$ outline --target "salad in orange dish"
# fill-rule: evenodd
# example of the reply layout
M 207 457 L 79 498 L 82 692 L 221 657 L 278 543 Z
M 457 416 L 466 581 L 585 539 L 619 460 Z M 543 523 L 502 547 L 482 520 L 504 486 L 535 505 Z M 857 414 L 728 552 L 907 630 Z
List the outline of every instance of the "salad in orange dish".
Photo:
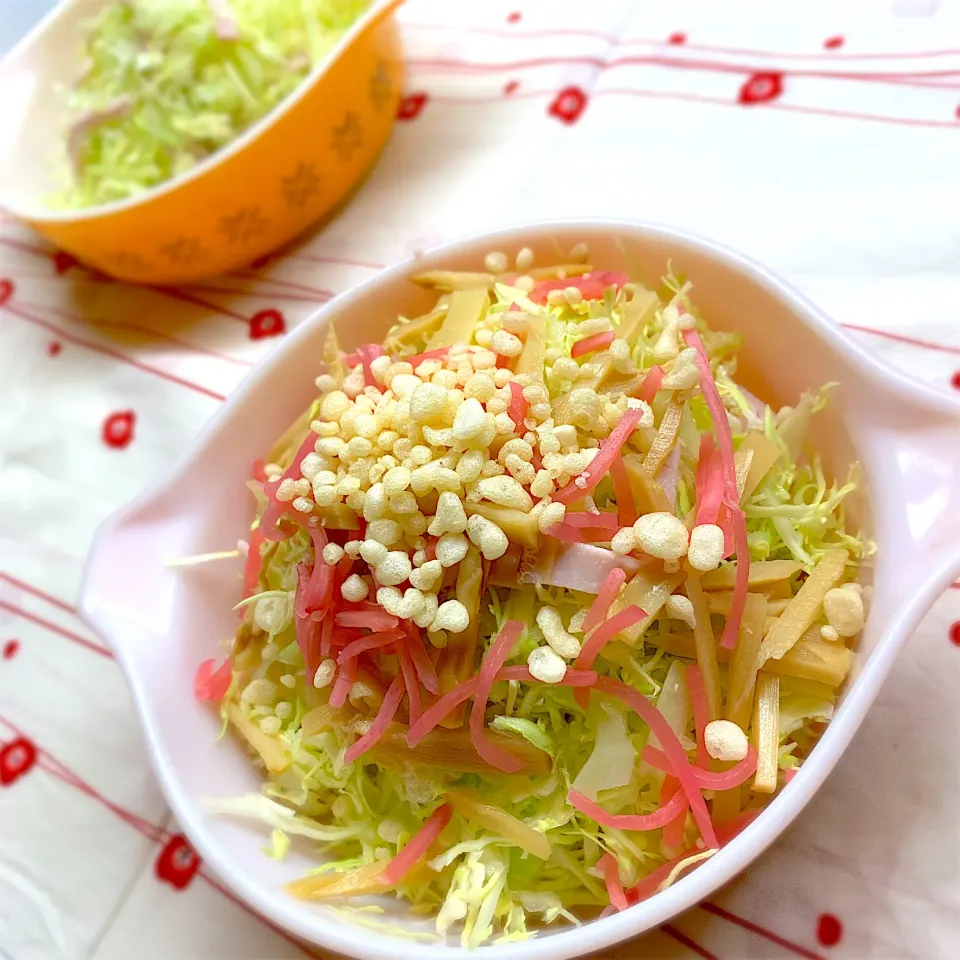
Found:
M 256 467 L 250 485 L 258 507 L 249 538 L 239 628 L 224 665 L 204 662 L 197 675 L 197 696 L 215 701 L 265 775 L 261 794 L 209 802 L 219 813 L 258 818 L 273 828 L 267 855 L 282 859 L 295 835 L 315 844 L 318 866 L 288 888 L 294 897 L 335 902 L 373 924 L 378 906 L 352 904 L 352 897 L 389 893 L 435 921 L 435 937 L 457 932 L 465 946 L 527 938 L 545 924 L 625 908 L 660 891 L 742 831 L 803 762 L 832 713 L 864 621 L 863 595 L 853 576 L 869 549 L 845 523 L 844 500 L 857 486 L 857 467 L 842 485 L 829 480 L 804 442 L 810 420 L 826 401 L 826 387 L 776 411 L 736 383 L 739 334 L 712 330 L 691 299 L 691 284 L 669 271 L 658 290 L 589 264 L 582 245 L 556 265 L 536 267 L 530 250 L 490 254 L 476 273 L 431 271 L 412 280 L 437 292 L 436 307 L 420 317 L 401 317 L 383 341 L 343 352 L 332 327 L 318 363 L 317 400 Z

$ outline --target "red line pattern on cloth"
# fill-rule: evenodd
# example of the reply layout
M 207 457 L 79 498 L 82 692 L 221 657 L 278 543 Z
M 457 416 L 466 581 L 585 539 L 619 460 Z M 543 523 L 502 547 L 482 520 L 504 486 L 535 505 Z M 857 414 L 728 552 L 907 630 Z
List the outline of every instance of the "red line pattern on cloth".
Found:
M 944 121 L 897 117 L 786 104 L 776 101 L 752 107 L 754 109 L 779 110 L 842 119 L 852 119 L 914 127 L 945 128 L 960 130 L 960 126 L 954 121 Z M 628 96 L 715 105 L 742 110 L 743 106 L 734 99 L 684 93 L 633 88 L 606 88 L 592 92 L 592 99 L 614 96 Z M 474 105 L 484 103 L 498 103 L 504 101 L 501 93 L 493 95 L 474 97 L 446 96 L 432 96 L 432 102 L 456 105 Z M 524 91 L 523 93 L 512 95 L 511 100 L 555 97 L 556 90 Z
M 242 280 L 251 280 L 261 283 L 267 283 L 290 289 L 300 293 L 311 294 L 316 298 L 316 302 L 325 302 L 336 296 L 335 292 L 326 289 L 316 288 L 305 284 L 274 277 L 262 276 L 254 272 L 238 271 L 228 275 Z
M 960 346 L 948 345 L 876 328 L 850 323 L 843 323 L 842 326 L 846 329 L 856 331 L 918 347 L 951 354 L 960 355 Z
M 106 648 L 50 621 L 14 604 L 0 599 L 0 608 L 22 619 L 29 621 L 108 659 L 113 659 L 113 653 Z
M 77 324 L 98 329 L 115 330 L 123 330 L 142 334 L 150 338 L 172 343 L 186 350 L 241 367 L 251 368 L 255 365 L 254 361 L 247 360 L 224 353 L 215 349 L 195 344 L 155 329 L 128 321 L 96 320 L 85 320 L 59 307 L 50 307 L 18 300 L 21 305 L 37 311 L 46 310 L 59 317 Z
M 189 293 L 182 289 L 170 287 L 152 287 L 153 291 L 163 296 L 178 300 L 210 310 L 214 314 L 239 321 L 245 324 L 248 323 L 248 318 L 241 314 L 229 308 L 221 306 Z
M 614 34 L 594 30 L 575 28 L 555 28 L 532 31 L 518 31 L 480 25 L 462 26 L 443 24 L 415 23 L 404 22 L 404 29 L 440 32 L 456 32 L 507 38 L 523 41 L 569 37 L 599 40 L 615 48 L 635 46 L 663 46 L 678 42 L 675 38 L 683 37 L 682 42 L 687 49 L 729 55 L 754 56 L 796 60 L 867 60 L 932 59 L 944 57 L 960 57 L 960 48 L 919 51 L 880 51 L 857 53 L 824 53 L 819 49 L 812 49 L 810 53 L 690 43 L 686 36 L 678 33 L 668 37 L 646 38 L 639 37 L 622 39 Z
M 41 769 L 99 803 L 124 822 L 158 845 L 164 846 L 175 836 L 172 832 L 137 815 L 110 800 L 49 752 L 39 747 L 35 747 L 39 757 L 39 765 Z M 198 874 L 205 882 L 264 925 L 309 956 L 322 960 L 321 956 L 315 953 L 294 937 L 259 915 L 211 876 L 201 870 Z M 0 722 L 18 737 L 29 739 L 12 721 L 0 714 Z
M 314 254 L 302 251 L 296 251 L 285 255 L 285 259 L 296 259 L 333 265 L 365 268 L 373 270 L 385 269 L 388 264 L 374 262 L 320 254 Z
M 61 339 L 109 357 L 170 382 L 184 387 L 218 401 L 226 400 L 226 396 L 200 384 L 182 378 L 116 350 L 78 336 L 17 306 L 8 302 L 0 305 L 0 310 L 6 311 L 22 320 L 43 328 L 58 335 Z
M 66 612 L 76 616 L 77 612 L 76 607 L 51 594 L 48 593 L 8 573 L 0 571 L 0 580 L 5 580 L 13 586 L 22 590 L 38 598 L 42 599 Z
M 665 934 L 689 949 L 704 960 L 719 960 L 719 957 L 707 949 L 677 928 L 670 924 L 663 924 L 659 929 Z
M 217 286 L 206 284 L 191 284 L 180 287 L 182 291 L 190 293 L 194 292 L 233 296 L 240 296 L 250 299 L 258 299 L 272 301 L 284 301 L 319 305 L 319 301 L 315 297 L 302 294 L 283 291 L 272 291 L 266 292 L 252 288 L 246 289 Z
M 741 927 L 807 960 L 827 960 L 822 955 L 777 934 L 763 926 L 731 912 L 709 901 L 705 901 L 698 906 L 704 911 Z
M 735 64 L 717 61 L 658 56 L 630 56 L 611 59 L 585 55 L 563 56 L 557 55 L 510 61 L 472 61 L 451 58 L 411 59 L 407 63 L 411 70 L 460 72 L 474 74 L 509 72 L 545 67 L 587 66 L 603 72 L 629 66 L 651 66 L 692 71 L 724 73 L 745 76 L 770 72 L 770 66 L 751 64 Z M 875 83 L 900 86 L 926 86 L 924 78 L 956 78 L 956 82 L 943 84 L 950 89 L 960 89 L 960 70 L 940 70 L 911 73 L 879 72 L 845 72 L 834 70 L 789 69 L 777 71 L 787 77 L 812 78 Z

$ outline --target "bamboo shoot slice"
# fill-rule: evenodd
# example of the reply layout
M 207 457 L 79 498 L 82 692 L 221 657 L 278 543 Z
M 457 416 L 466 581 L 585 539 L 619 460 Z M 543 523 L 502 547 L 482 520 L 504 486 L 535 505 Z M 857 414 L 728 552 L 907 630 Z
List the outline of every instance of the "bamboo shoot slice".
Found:
M 543 860 L 550 858 L 551 846 L 547 837 L 497 806 L 485 802 L 481 796 L 472 790 L 454 790 L 446 793 L 445 800 L 467 820 L 511 841 L 525 851 Z
M 626 468 L 628 479 L 639 515 L 652 512 L 672 512 L 672 507 L 662 486 L 646 469 L 643 464 L 643 459 L 637 454 L 630 454 L 623 455 L 623 461 Z
M 342 530 L 355 530 L 360 528 L 359 519 L 357 513 L 342 503 L 338 503 L 325 507 L 314 507 L 314 514 L 321 518 L 322 525 L 327 529 Z
M 535 280 L 543 280 L 560 279 L 562 273 L 563 278 L 581 276 L 592 271 L 593 267 L 589 264 L 583 263 L 577 264 L 559 264 L 547 267 L 537 268 L 528 271 L 528 275 Z
M 741 622 L 738 643 L 732 654 L 731 665 L 727 677 L 727 697 L 723 716 L 744 729 L 749 724 L 757 675 L 760 664 L 759 654 L 762 643 L 767 604 L 766 599 L 760 594 L 748 593 Z
M 303 877 L 286 885 L 285 890 L 296 898 L 303 900 L 320 900 L 377 894 L 389 890 L 391 885 L 382 875 L 388 861 L 381 861 L 348 870 Z
M 335 325 L 332 321 L 328 327 L 324 342 L 322 354 L 323 361 L 327 366 L 327 372 L 334 377 L 338 385 L 341 385 L 349 372 L 341 351 Z
M 751 588 L 789 579 L 802 570 L 802 564 L 788 560 L 751 561 L 748 583 Z M 736 571 L 736 564 L 732 563 L 702 575 L 701 584 L 705 591 L 731 590 L 735 587 Z
M 516 361 L 514 371 L 516 375 L 528 375 L 534 377 L 538 382 L 543 380 L 546 345 L 545 318 L 531 315 L 528 318 L 528 330 L 522 351 Z
M 744 500 L 744 491 L 747 479 L 753 462 L 754 454 L 752 448 L 745 451 L 741 448 L 735 455 L 735 468 L 736 482 L 738 494 L 738 501 Z
M 848 559 L 848 552 L 839 548 L 832 548 L 825 551 L 821 559 L 784 612 L 774 623 L 764 639 L 761 649 L 762 660 L 782 658 L 794 645 L 819 616 L 825 595 L 843 576 Z
M 447 646 L 443 649 L 438 662 L 440 693 L 447 693 L 465 680 L 474 670 L 479 637 L 479 620 L 480 602 L 483 589 L 483 566 L 480 551 L 472 545 L 457 569 L 455 597 L 466 609 L 470 617 L 468 628 L 459 634 L 451 634 Z M 454 729 L 462 725 L 467 705 L 461 703 L 439 724 L 448 729 Z
M 468 731 L 463 728 L 435 730 L 428 734 L 412 748 L 407 745 L 406 736 L 408 728 L 402 724 L 392 723 L 383 736 L 369 751 L 368 756 L 378 764 L 402 773 L 408 765 L 413 765 L 458 773 L 476 773 L 488 778 L 497 773 L 474 749 Z M 550 757 L 518 735 L 487 729 L 486 734 L 491 743 L 516 757 L 523 763 L 523 775 L 546 775 L 551 769 Z
M 445 346 L 451 346 L 457 343 L 469 343 L 476 325 L 482 318 L 489 303 L 486 287 L 472 289 L 454 290 L 451 295 L 450 304 L 445 317 L 440 327 L 427 343 L 429 350 Z
M 617 337 L 626 340 L 631 347 L 635 346 L 642 331 L 653 319 L 656 311 L 659 306 L 659 299 L 654 291 L 637 291 L 625 305 L 623 311 L 623 317 L 617 331 Z
M 438 329 L 447 313 L 447 306 L 436 309 L 427 314 L 412 319 L 392 329 L 386 338 L 385 345 L 388 353 L 397 351 L 401 346 L 408 346 L 419 339 L 425 339 Z
M 746 456 L 748 451 L 752 451 L 752 457 L 740 495 L 741 502 L 750 497 L 772 467 L 776 464 L 780 457 L 781 451 L 777 445 L 768 440 L 761 430 L 752 430 L 745 437 L 738 450 L 738 455 Z
M 611 617 L 633 603 L 648 614 L 645 619 L 623 630 L 619 635 L 630 645 L 635 645 L 659 614 L 667 600 L 682 580 L 680 575 L 657 579 L 651 579 L 641 572 L 627 582 L 611 605 L 610 612 Z
M 466 272 L 435 270 L 416 275 L 411 278 L 414 283 L 420 286 L 430 287 L 450 292 L 481 289 L 492 289 L 495 279 L 493 274 L 482 272 Z
M 753 788 L 754 792 L 770 794 L 776 790 L 778 775 L 779 717 L 780 684 L 779 677 L 767 675 L 759 675 L 757 681 L 752 730 L 758 756 Z
M 726 616 L 730 613 L 733 597 L 733 591 L 713 591 L 707 594 L 710 612 Z M 789 604 L 789 599 L 772 599 L 768 596 L 764 596 L 767 601 L 767 616 L 772 620 L 784 612 Z
M 261 758 L 269 772 L 280 773 L 286 770 L 290 765 L 291 761 L 279 740 L 266 734 L 256 725 L 246 718 L 238 705 L 230 702 L 227 709 L 229 719 L 247 742 Z
M 824 641 L 817 630 L 807 632 L 781 660 L 767 660 L 759 672 L 820 682 L 836 689 L 844 682 L 852 664 L 853 652 L 841 644 Z M 654 636 L 645 636 L 645 641 L 673 655 L 692 660 L 696 660 L 696 648 L 693 633 L 689 631 L 678 631 Z M 719 663 L 727 663 L 730 659 L 730 651 L 718 646 L 717 656 Z
M 651 477 L 655 476 L 670 453 L 676 441 L 681 423 L 683 404 L 671 403 L 663 413 L 657 434 L 643 461 L 643 467 Z
M 717 644 L 713 630 L 706 596 L 700 586 L 699 576 L 694 570 L 687 575 L 686 585 L 688 596 L 693 606 L 695 618 L 694 637 L 697 659 L 703 678 L 706 695 L 709 722 L 721 718 L 722 710 L 720 679 L 717 655 Z
M 533 549 L 537 548 L 540 538 L 537 517 L 517 509 L 487 502 L 471 503 L 467 502 L 463 504 L 468 517 L 477 514 L 497 524 L 506 535 L 509 541 Z

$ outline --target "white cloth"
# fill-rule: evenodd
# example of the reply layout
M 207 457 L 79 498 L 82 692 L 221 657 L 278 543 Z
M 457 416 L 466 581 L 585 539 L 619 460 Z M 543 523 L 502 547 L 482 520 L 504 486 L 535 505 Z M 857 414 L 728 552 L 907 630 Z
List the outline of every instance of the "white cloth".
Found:
M 960 28 L 959 6 L 927 0 L 836 3 L 701 2 L 413 0 L 401 12 L 410 63 L 407 112 L 372 177 L 336 220 L 293 253 L 257 271 L 200 284 L 190 292 L 208 305 L 101 281 L 7 219 L 0 226 L 0 308 L 0 744 L 22 735 L 39 751 L 36 766 L 14 778 L 28 748 L 7 752 L 0 792 L 0 954 L 19 960 L 299 956 L 301 950 L 246 913 L 192 869 L 154 782 L 122 678 L 72 610 L 85 554 L 96 524 L 167 467 L 272 340 L 250 340 L 246 317 L 274 307 L 292 329 L 316 303 L 427 243 L 507 222 L 575 215 L 636 217 L 673 224 L 721 239 L 779 270 L 883 357 L 947 391 L 960 386 L 960 268 L 956 233 L 960 196 Z M 740 881 L 662 932 L 607 954 L 620 960 L 643 957 L 781 958 L 830 955 L 851 960 L 954 957 L 960 937 L 960 761 L 956 747 L 960 669 L 960 589 L 943 596 L 913 638 L 846 757 L 799 821 Z M 125 446 L 108 446 L 101 436 L 106 417 L 133 411 L 133 436 Z M 112 423 L 122 443 L 126 419 Z M 574 123 L 563 119 L 583 101 Z

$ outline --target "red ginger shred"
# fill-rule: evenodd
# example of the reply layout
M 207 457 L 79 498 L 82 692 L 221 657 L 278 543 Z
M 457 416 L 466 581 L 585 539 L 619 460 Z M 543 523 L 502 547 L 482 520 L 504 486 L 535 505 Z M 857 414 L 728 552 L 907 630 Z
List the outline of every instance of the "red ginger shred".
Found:
M 229 656 L 219 668 L 215 668 L 215 660 L 209 659 L 202 662 L 197 669 L 194 687 L 196 700 L 211 700 L 217 702 L 223 700 L 230 686 L 232 679 L 232 668 L 231 661 Z
M 652 404 L 655 397 L 661 386 L 665 373 L 660 365 L 653 365 L 649 370 L 638 392 L 638 398 L 648 404 Z
M 401 358 L 402 362 L 410 363 L 415 369 L 421 363 L 426 360 L 444 358 L 451 348 L 449 345 L 428 350 L 423 353 L 403 358 Z
M 408 699 L 408 709 L 410 725 L 416 724 L 423 712 L 419 680 L 408 650 L 404 646 L 397 644 L 397 653 L 400 675 L 402 676 Z
M 632 526 L 638 518 L 638 514 L 635 501 L 624 461 L 620 452 L 613 459 L 610 466 L 610 473 L 616 500 L 619 524 L 622 527 Z
M 599 692 L 608 694 L 618 699 L 636 712 L 656 736 L 671 767 L 670 771 L 679 781 L 689 803 L 702 837 L 707 846 L 714 848 L 718 846 L 716 833 L 699 786 L 696 772 L 691 766 L 682 745 L 662 714 L 642 694 L 620 681 L 609 677 L 598 677 L 593 687 Z
M 575 359 L 579 357 L 602 349 L 611 344 L 614 339 L 614 335 L 613 331 L 608 331 L 581 338 L 573 343 L 571 349 L 571 358 Z
M 332 689 L 329 701 L 330 706 L 337 708 L 342 707 L 346 701 L 347 696 L 356 678 L 359 664 L 359 658 L 352 658 L 339 668 L 338 675 Z
M 567 505 L 584 497 L 596 487 L 610 469 L 613 459 L 618 455 L 643 416 L 643 409 L 628 409 L 615 428 L 601 444 L 598 452 L 582 474 L 574 479 L 553 496 L 553 500 Z
M 601 623 L 606 617 L 610 607 L 626 578 L 625 572 L 620 568 L 613 568 L 606 576 L 600 589 L 583 622 L 583 631 L 588 632 Z
M 244 568 L 243 581 L 244 597 L 249 597 L 256 591 L 262 560 L 260 549 L 261 544 L 265 542 L 265 538 L 259 527 L 251 531 L 248 543 L 248 550 Z
M 677 779 L 671 775 L 667 775 L 664 779 L 659 800 L 661 807 L 675 795 L 680 795 L 683 799 L 681 809 L 673 819 L 663 826 L 662 840 L 664 847 L 675 848 L 683 844 L 686 816 L 686 812 L 690 807 Z
M 566 522 L 550 525 L 547 535 L 567 543 L 604 543 L 610 541 L 615 531 L 606 526 L 577 526 Z
M 407 648 L 420 682 L 429 693 L 436 695 L 439 690 L 439 682 L 435 667 L 424 646 L 420 629 L 410 621 L 406 621 Z
M 478 678 L 478 682 L 469 722 L 470 738 L 479 755 L 489 764 L 507 773 L 514 773 L 522 769 L 522 764 L 516 757 L 490 743 L 484 733 L 485 712 L 488 699 L 494 683 L 496 673 L 509 657 L 524 628 L 522 622 L 513 620 L 506 622 L 484 657 Z
M 715 450 L 711 434 L 704 434 L 701 439 L 701 443 L 695 479 L 697 502 L 696 524 L 717 524 L 724 491 L 724 482 L 722 456 Z
M 620 524 L 616 514 L 609 512 L 601 512 L 596 514 L 584 511 L 582 512 L 574 512 L 566 515 L 564 523 L 576 528 L 590 527 L 606 528 L 609 532 L 614 532 L 619 529 Z
M 600 271 L 560 280 L 548 280 L 537 283 L 534 289 L 530 294 L 530 300 L 535 303 L 546 304 L 548 295 L 551 291 L 558 290 L 562 291 L 571 287 L 578 289 L 584 299 L 603 299 L 606 289 L 610 287 L 620 288 L 629 282 L 629 277 L 626 273 L 610 271 Z
M 365 386 L 377 386 L 377 382 L 372 372 L 371 363 L 374 359 L 384 355 L 384 351 L 381 345 L 370 343 L 359 347 L 357 351 L 357 355 L 363 367 Z
M 696 764 L 705 769 L 709 766 L 709 756 L 706 749 L 705 738 L 705 728 L 709 720 L 708 702 L 702 672 L 698 664 L 692 664 L 687 667 L 686 674 L 687 685 L 692 704 L 697 747 L 696 754 Z
M 335 614 L 335 620 L 338 625 L 349 627 L 365 627 L 373 631 L 389 630 L 397 628 L 400 622 L 398 617 L 389 614 L 381 608 L 342 610 Z
M 642 879 L 627 892 L 628 902 L 634 903 L 644 900 L 656 893 L 661 883 L 667 879 L 676 866 L 693 856 L 705 852 L 700 847 L 692 846 Z M 724 846 L 732 840 L 758 817 L 763 810 L 754 809 L 747 811 L 716 831 L 717 848 Z
M 723 463 L 724 503 L 731 516 L 737 559 L 736 577 L 730 611 L 727 617 L 720 645 L 727 650 L 735 648 L 747 594 L 749 578 L 749 550 L 745 517 L 740 506 L 737 485 L 732 434 L 727 414 L 712 374 L 709 361 L 701 339 L 695 329 L 682 331 L 688 346 L 694 348 L 700 374 L 701 390 L 711 414 Z
M 411 725 L 406 738 L 408 746 L 413 748 L 453 711 L 460 704 L 476 694 L 480 676 L 476 675 L 467 680 L 435 701 L 424 713 L 418 722 Z M 589 686 L 596 682 L 597 676 L 595 672 L 568 669 L 564 677 L 560 680 L 558 685 L 576 687 Z M 510 666 L 502 669 L 496 674 L 495 682 L 514 681 L 531 683 L 536 681 L 526 666 Z
M 668 801 L 650 814 L 640 815 L 621 814 L 617 815 L 609 813 L 597 803 L 576 790 L 569 790 L 567 800 L 573 807 L 590 817 L 602 826 L 631 831 L 645 831 L 661 828 L 673 820 L 688 805 L 682 791 L 677 791 Z
M 703 769 L 698 766 L 693 768 L 696 779 L 701 788 L 717 791 L 722 791 L 740 786 L 756 772 L 758 754 L 752 743 L 748 748 L 747 756 L 726 771 L 712 771 Z M 642 754 L 642 759 L 654 768 L 670 772 L 670 762 L 663 752 L 651 746 L 646 746 Z
M 348 643 L 337 657 L 337 662 L 342 665 L 346 661 L 366 652 L 393 644 L 404 635 L 400 629 L 381 633 L 374 633 L 365 637 L 359 638 Z
M 626 895 L 619 874 L 619 866 L 617 861 L 608 851 L 600 859 L 597 864 L 603 876 L 609 899 L 612 906 L 619 911 L 626 909 L 628 905 Z
M 513 421 L 518 430 L 522 429 L 524 420 L 529 406 L 529 403 L 523 395 L 523 386 L 519 383 L 515 381 L 510 381 L 508 385 L 511 393 L 511 401 L 506 412 Z
M 574 666 L 580 670 L 589 670 L 603 646 L 615 638 L 623 630 L 645 619 L 647 615 L 643 609 L 636 605 L 630 605 L 613 616 L 599 624 L 588 637 L 583 645 Z M 589 693 L 585 690 L 577 690 L 574 697 L 582 707 L 586 707 Z
M 403 878 L 427 852 L 449 822 L 453 812 L 451 805 L 447 803 L 437 808 L 420 829 L 405 846 L 387 865 L 383 873 L 384 878 L 392 885 L 399 883 Z
M 346 750 L 344 754 L 344 762 L 348 764 L 353 762 L 376 744 L 380 740 L 396 713 L 404 693 L 403 677 L 398 674 L 391 683 L 386 693 L 372 725 L 369 730 Z

